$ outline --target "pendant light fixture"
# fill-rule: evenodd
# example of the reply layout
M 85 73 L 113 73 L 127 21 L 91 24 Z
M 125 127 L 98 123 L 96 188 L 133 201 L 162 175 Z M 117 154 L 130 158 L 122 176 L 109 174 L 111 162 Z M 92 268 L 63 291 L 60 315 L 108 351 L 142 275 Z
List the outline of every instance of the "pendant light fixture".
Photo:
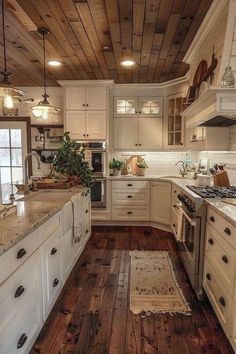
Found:
M 2 22 L 3 44 L 3 52 L 4 66 L 4 70 L 0 72 L 1 77 L 2 75 L 2 79 L 0 82 L 0 97 L 3 98 L 3 104 L 5 108 L 10 109 L 14 108 L 14 104 L 13 99 L 15 97 L 20 97 L 24 95 L 24 91 L 21 90 L 17 88 L 13 87 L 9 80 L 9 78 L 12 74 L 7 70 L 7 66 L 6 47 L 5 24 L 5 0 L 2 0 Z
M 50 104 L 48 100 L 49 95 L 47 94 L 46 75 L 46 57 L 45 40 L 45 36 L 49 33 L 48 29 L 44 28 L 38 28 L 38 32 L 43 38 L 43 43 L 44 61 L 43 66 L 44 64 L 44 94 L 42 95 L 43 99 L 43 100 L 38 103 L 37 105 L 32 107 L 32 112 L 36 119 L 45 120 L 48 118 L 48 113 L 53 113 L 55 114 L 61 111 L 58 107 L 51 105 Z

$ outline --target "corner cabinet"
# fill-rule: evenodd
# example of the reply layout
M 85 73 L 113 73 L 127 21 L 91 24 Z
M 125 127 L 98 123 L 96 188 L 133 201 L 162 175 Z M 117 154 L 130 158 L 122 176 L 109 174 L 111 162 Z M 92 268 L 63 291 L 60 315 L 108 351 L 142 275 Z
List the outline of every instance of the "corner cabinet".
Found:
M 107 117 L 108 97 L 107 88 L 98 86 L 95 87 L 90 86 L 86 87 L 64 87 L 65 113 L 65 131 L 69 131 L 72 139 L 85 140 L 105 140 L 107 137 Z
M 156 182 L 152 182 L 151 185 L 151 221 L 161 223 L 167 225 L 171 224 L 170 223 L 171 215 L 171 182 L 160 181 Z
M 163 97 L 145 97 L 139 96 L 141 97 L 114 97 L 114 117 L 130 117 L 140 115 L 148 117 L 162 117 L 163 113 Z
M 168 121 L 167 136 L 168 134 L 167 142 L 167 146 L 173 148 L 178 148 L 184 144 L 184 129 L 183 118 L 181 114 L 183 110 L 184 97 L 176 97 L 176 96 L 172 98 L 169 98 L 168 103 Z

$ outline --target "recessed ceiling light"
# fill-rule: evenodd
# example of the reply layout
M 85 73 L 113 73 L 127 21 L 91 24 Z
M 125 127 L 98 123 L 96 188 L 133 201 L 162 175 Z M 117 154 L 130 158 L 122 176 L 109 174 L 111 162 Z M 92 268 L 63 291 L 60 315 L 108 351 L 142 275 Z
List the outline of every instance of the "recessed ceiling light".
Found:
M 126 59 L 121 61 L 121 65 L 128 67 L 130 67 L 136 64 L 134 60 L 130 59 Z
M 59 61 L 55 60 L 51 60 L 47 63 L 52 66 L 60 66 L 63 64 Z

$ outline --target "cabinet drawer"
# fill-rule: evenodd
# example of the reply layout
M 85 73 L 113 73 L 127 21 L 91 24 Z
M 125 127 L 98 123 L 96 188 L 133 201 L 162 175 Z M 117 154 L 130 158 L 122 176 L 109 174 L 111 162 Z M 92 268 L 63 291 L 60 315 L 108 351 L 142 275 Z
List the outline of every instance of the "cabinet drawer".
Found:
M 218 273 L 212 266 L 210 262 L 205 258 L 204 273 L 203 286 L 209 299 L 224 330 L 226 334 L 228 333 L 230 316 L 231 310 L 232 299 L 230 295 L 222 283 Z
M 43 224 L 40 226 L 39 230 L 40 240 L 41 244 L 45 242 L 57 229 L 61 227 L 62 223 L 62 214 L 63 213 L 59 212 L 53 216 Z
M 60 239 L 62 236 L 62 230 L 61 228 L 55 232 L 47 241 L 41 248 L 42 259 L 43 281 L 43 296 L 44 312 L 45 320 L 54 304 L 62 284 L 61 267 L 60 243 Z
M 148 189 L 149 187 L 149 181 L 140 181 L 128 180 L 126 181 L 112 181 L 112 189 L 115 188 L 124 189 L 122 188 L 132 189 L 130 188 L 139 189 Z
M 33 291 L 37 288 L 37 292 L 41 294 L 41 271 L 40 252 L 39 250 L 33 254 L 23 265 L 19 267 L 15 273 L 4 282 L 0 288 L 0 327 L 4 324 L 13 316 L 27 297 L 30 297 Z
M 13 247 L 6 252 L 1 256 L 0 257 L 0 284 L 11 274 L 22 264 L 24 263 L 26 259 L 28 259 L 31 254 L 40 246 L 39 236 L 39 232 L 38 229 L 37 229 L 27 236 Z
M 213 208 L 208 207 L 207 218 L 208 223 L 212 226 L 221 234 L 224 239 L 228 242 L 236 249 L 236 227 L 226 220 L 212 209 Z
M 129 207 L 117 206 L 113 206 L 112 209 L 112 219 L 115 220 L 123 220 L 138 221 L 142 221 L 149 220 L 149 213 L 150 215 L 149 207 L 147 206 L 141 207 L 133 206 Z
M 230 294 L 233 295 L 234 288 L 234 284 L 236 261 L 236 252 L 223 238 L 220 234 L 218 234 L 216 230 L 207 224 L 206 231 L 206 235 L 205 254 L 208 259 L 211 263 L 214 268 L 221 278 L 222 283 L 225 283 L 225 285 Z
M 41 297 L 36 288 L 35 290 L 27 300 L 22 305 L 17 313 L 14 317 L 5 327 L 1 329 L 0 334 L 0 354 L 26 354 L 30 352 L 31 348 L 37 337 L 42 326 L 43 321 L 42 318 L 42 308 Z
M 145 190 L 133 189 L 128 190 L 126 189 L 120 189 L 116 188 L 112 190 L 112 204 L 134 205 L 149 205 L 149 189 Z

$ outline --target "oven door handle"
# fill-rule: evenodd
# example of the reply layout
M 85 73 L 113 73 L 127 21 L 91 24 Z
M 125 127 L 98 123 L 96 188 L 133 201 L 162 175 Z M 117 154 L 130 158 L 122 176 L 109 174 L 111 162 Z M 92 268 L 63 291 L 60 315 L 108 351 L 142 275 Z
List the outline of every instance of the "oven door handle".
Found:
M 183 214 L 189 222 L 191 226 L 196 227 L 196 221 L 190 218 L 186 213 L 183 208 L 180 208 Z

